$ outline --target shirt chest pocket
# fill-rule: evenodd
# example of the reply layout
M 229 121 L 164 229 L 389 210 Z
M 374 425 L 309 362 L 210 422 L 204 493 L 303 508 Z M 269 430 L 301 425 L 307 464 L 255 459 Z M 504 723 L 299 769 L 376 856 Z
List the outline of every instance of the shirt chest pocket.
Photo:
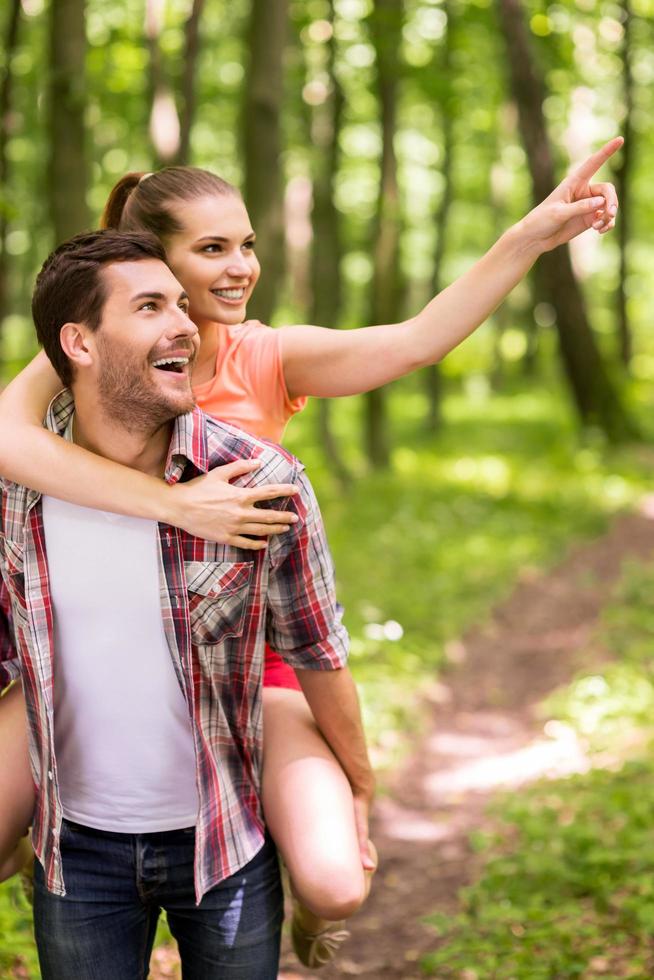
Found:
M 228 638 L 242 636 L 249 603 L 253 566 L 252 562 L 220 562 L 186 561 L 185 565 L 186 585 L 188 594 L 190 623 L 192 640 L 195 645 L 211 645 L 220 643 Z

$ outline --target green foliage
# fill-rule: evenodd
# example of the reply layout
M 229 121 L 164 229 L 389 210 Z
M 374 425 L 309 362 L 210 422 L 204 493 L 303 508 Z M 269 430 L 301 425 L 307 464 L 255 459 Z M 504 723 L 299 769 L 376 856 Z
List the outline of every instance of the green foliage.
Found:
M 550 697 L 543 706 L 543 713 L 569 726 L 584 742 L 588 750 L 604 757 L 619 754 L 625 747 L 638 742 L 638 733 L 650 730 L 654 709 L 654 665 L 651 646 L 654 624 L 651 596 L 654 585 L 654 567 L 633 561 L 626 564 L 616 598 L 603 613 L 603 628 L 598 642 L 612 654 L 614 659 L 598 664 L 592 673 L 582 672 L 569 686 Z
M 438 916 L 431 919 L 440 939 L 438 950 L 424 960 L 425 973 L 443 979 L 464 977 L 468 980 L 549 980 L 579 977 L 627 977 L 644 980 L 652 975 L 651 931 L 654 924 L 654 846 L 651 839 L 654 816 L 654 762 L 630 762 L 618 774 L 604 769 L 552 784 L 543 784 L 505 800 L 500 810 L 502 824 L 480 880 L 462 893 L 463 911 L 455 917 Z
M 24 895 L 20 884 L 17 878 L 0 886 L 0 936 L 2 940 L 0 947 L 0 978 L 9 978 L 15 976 L 13 968 L 19 964 L 27 972 L 20 975 L 35 980 L 39 977 L 38 962 L 32 936 L 32 910 Z
M 653 567 L 632 563 L 627 567 L 615 599 L 606 610 L 599 640 L 616 659 L 593 674 L 581 674 L 572 684 L 547 702 L 546 711 L 570 726 L 604 767 L 557 782 L 545 782 L 504 799 L 493 809 L 498 822 L 495 830 L 476 841 L 486 853 L 481 879 L 461 893 L 463 909 L 457 917 L 437 916 L 432 920 L 439 937 L 438 949 L 423 961 L 426 974 L 440 978 L 523 980 L 608 977 L 646 980 L 654 970 L 651 936 L 654 923 L 654 760 L 650 746 L 654 693 L 651 657 Z M 644 755 L 621 766 L 619 759 L 636 744 Z

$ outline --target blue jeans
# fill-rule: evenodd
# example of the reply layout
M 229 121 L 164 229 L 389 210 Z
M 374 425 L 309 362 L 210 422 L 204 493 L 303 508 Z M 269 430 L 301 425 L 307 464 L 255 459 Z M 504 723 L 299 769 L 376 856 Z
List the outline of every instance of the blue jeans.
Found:
M 62 898 L 46 891 L 41 864 L 35 861 L 34 923 L 43 980 L 146 980 L 160 908 L 166 909 L 169 927 L 178 942 L 184 980 L 277 980 L 283 901 L 276 851 L 270 839 L 250 863 L 206 893 L 198 907 L 195 903 L 193 870 L 195 829 L 145 834 L 124 834 L 92 830 L 64 820 L 60 840 L 67 895 Z

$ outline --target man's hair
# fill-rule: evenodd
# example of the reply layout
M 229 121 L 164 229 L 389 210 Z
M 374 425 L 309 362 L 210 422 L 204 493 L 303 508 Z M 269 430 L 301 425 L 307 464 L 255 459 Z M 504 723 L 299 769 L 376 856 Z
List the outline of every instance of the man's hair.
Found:
M 112 230 L 102 230 L 79 235 L 60 245 L 46 260 L 37 278 L 32 299 L 32 313 L 38 338 L 64 385 L 69 386 L 73 377 L 72 365 L 61 346 L 60 333 L 62 326 L 69 322 L 85 324 L 92 331 L 98 330 L 107 296 L 106 286 L 102 273 L 103 267 L 112 263 L 155 259 L 166 262 L 165 250 L 158 239 L 149 233 L 119 232 Z

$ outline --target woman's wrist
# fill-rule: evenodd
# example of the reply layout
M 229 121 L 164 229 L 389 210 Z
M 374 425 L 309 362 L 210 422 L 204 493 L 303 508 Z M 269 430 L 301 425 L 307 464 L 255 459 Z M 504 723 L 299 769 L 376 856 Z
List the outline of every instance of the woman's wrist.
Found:
M 507 229 L 500 238 L 495 246 L 501 250 L 504 259 L 516 264 L 521 275 L 526 272 L 545 250 L 543 242 L 535 236 L 529 220 L 529 214 L 518 222 Z
M 162 480 L 158 480 L 156 490 L 151 498 L 153 514 L 152 518 L 162 523 L 178 527 L 182 526 L 183 503 L 179 485 L 171 485 Z

